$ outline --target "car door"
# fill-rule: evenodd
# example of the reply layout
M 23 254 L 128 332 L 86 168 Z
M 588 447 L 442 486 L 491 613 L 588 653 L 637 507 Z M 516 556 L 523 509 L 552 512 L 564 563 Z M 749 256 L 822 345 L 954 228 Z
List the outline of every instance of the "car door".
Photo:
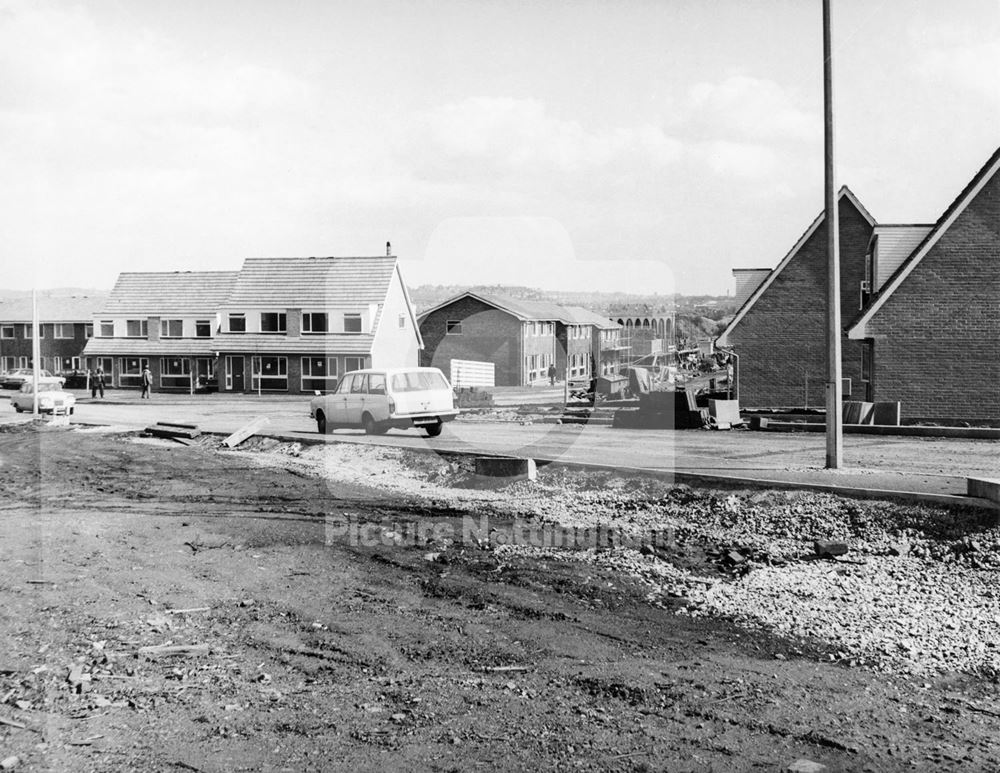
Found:
M 368 374 L 354 374 L 354 379 L 352 383 L 351 388 L 346 397 L 345 406 L 345 423 L 351 426 L 360 426 L 362 417 L 364 411 L 368 380 Z
M 327 409 L 327 420 L 330 425 L 342 425 L 346 423 L 347 410 L 346 406 L 355 374 L 347 374 L 340 381 L 335 392 L 327 396 L 324 402 Z
M 370 373 L 368 379 L 367 395 L 365 401 L 365 410 L 378 422 L 383 422 L 389 419 L 388 399 L 386 385 L 386 373 Z

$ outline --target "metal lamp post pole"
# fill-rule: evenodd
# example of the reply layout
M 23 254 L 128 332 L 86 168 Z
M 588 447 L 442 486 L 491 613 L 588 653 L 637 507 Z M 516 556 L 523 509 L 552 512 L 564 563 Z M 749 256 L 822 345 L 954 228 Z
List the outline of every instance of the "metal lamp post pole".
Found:
M 828 256 L 827 334 L 826 437 L 826 468 L 837 469 L 842 466 L 842 388 L 839 241 L 839 222 L 835 184 L 834 159 L 834 135 L 832 75 L 831 16 L 830 10 L 831 0 L 823 0 L 824 99 L 825 210 Z

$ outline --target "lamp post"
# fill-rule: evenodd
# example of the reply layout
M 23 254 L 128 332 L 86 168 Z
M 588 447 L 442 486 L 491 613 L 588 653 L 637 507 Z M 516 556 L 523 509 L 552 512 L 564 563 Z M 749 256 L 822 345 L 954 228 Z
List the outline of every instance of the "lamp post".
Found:
M 841 334 L 839 250 L 839 221 L 835 185 L 833 100 L 832 87 L 831 0 L 823 0 L 824 106 L 825 205 L 825 219 L 827 231 L 828 274 L 827 315 L 826 452 L 826 469 L 839 469 L 842 465 L 842 421 Z

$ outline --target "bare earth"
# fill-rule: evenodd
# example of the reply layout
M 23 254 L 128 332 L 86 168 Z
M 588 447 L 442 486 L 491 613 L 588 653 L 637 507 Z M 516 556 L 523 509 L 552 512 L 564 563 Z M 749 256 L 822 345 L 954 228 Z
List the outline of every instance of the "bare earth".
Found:
M 778 637 L 710 617 L 693 617 L 647 601 L 648 588 L 629 575 L 591 563 L 508 555 L 471 546 L 354 546 L 327 528 L 324 516 L 350 514 L 361 521 L 428 519 L 455 524 L 463 507 L 376 488 L 311 474 L 299 465 L 260 465 L 249 455 L 85 431 L 12 425 L 0 432 L 0 759 L 18 756 L 15 770 L 618 770 L 713 771 L 781 770 L 802 757 L 825 764 L 829 770 L 989 770 L 1000 752 L 994 679 L 981 675 L 900 676 L 848 666 L 820 641 Z

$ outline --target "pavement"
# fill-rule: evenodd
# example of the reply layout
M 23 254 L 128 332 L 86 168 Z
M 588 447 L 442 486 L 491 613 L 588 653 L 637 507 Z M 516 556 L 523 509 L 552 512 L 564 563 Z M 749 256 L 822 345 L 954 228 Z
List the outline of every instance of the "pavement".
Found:
M 392 430 L 384 436 L 369 437 L 355 430 L 339 430 L 329 436 L 320 436 L 308 414 L 308 396 L 155 395 L 149 400 L 140 400 L 136 392 L 108 391 L 103 401 L 80 392 L 74 423 L 108 425 L 134 431 L 159 421 L 193 423 L 205 432 L 229 434 L 260 415 L 270 420 L 260 434 L 300 442 L 346 442 L 401 447 L 429 451 L 527 456 L 540 461 L 600 469 L 641 471 L 683 482 L 710 481 L 741 485 L 816 489 L 857 496 L 902 498 L 990 506 L 986 501 L 966 497 L 968 476 L 1000 478 L 1000 442 L 989 440 L 848 436 L 844 440 L 844 468 L 825 470 L 825 437 L 821 434 L 776 434 L 742 431 L 616 429 L 608 426 L 570 425 L 462 420 L 450 423 L 440 438 L 429 439 L 416 430 Z M 4 406 L 0 402 L 0 421 L 27 420 Z

